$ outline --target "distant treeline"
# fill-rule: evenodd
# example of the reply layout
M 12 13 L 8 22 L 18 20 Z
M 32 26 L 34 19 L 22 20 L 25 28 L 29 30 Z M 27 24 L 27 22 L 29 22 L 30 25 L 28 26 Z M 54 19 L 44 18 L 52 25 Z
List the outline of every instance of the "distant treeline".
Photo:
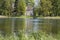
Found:
M 18 16 L 25 15 L 27 5 L 28 5 L 29 2 L 31 7 L 32 5 L 33 9 L 33 16 L 60 16 L 60 0 L 37 0 L 39 1 L 38 6 L 33 6 L 35 5 L 34 0 L 0 0 L 0 15 L 13 16 Z
M 33 13 L 38 14 L 38 16 L 60 16 L 60 0 L 40 0 L 38 7 L 35 8 L 35 12 Z

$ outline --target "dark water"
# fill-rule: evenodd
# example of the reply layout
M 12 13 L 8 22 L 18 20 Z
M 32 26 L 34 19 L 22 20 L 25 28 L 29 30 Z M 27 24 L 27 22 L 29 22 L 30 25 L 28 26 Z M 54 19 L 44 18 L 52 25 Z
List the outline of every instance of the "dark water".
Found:
M 60 30 L 60 19 L 46 19 L 40 18 L 42 19 L 38 18 L 35 19 L 31 18 L 25 18 L 27 19 L 19 18 L 0 18 L 0 33 L 4 34 L 11 33 L 15 32 L 16 34 L 19 30 L 23 30 L 28 33 L 33 32 L 42 31 L 48 33 L 53 33 L 54 34 L 59 32 Z

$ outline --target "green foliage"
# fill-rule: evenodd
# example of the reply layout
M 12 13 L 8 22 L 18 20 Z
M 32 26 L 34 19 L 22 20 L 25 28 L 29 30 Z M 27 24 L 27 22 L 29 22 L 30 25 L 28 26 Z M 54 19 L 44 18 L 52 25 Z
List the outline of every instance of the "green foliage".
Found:
M 51 0 L 53 8 L 52 6 L 52 9 L 54 16 L 58 16 L 58 0 Z
M 60 0 L 58 0 L 58 4 L 57 2 L 58 6 L 58 14 L 60 17 Z
M 2 15 L 11 16 L 12 14 L 12 9 L 14 12 L 13 11 L 13 15 L 20 15 L 18 16 L 23 15 L 24 15 L 26 11 L 26 5 L 28 5 L 29 2 L 30 4 L 29 5 L 33 6 L 34 7 L 34 0 L 2 0 L 4 1 L 0 0 L 0 15 Z M 40 1 L 39 5 L 35 8 L 34 9 L 33 12 L 34 10 L 34 15 L 38 15 L 36 14 L 40 15 L 47 16 L 60 16 L 60 0 L 40 0 Z M 15 4 L 14 10 L 13 10 L 12 6 L 12 2 L 15 1 L 14 6 Z
M 34 6 L 34 0 L 25 0 L 27 5 L 28 5 L 29 2 L 31 6 Z
M 4 1 L 0 0 L 0 13 L 2 16 L 2 10 L 3 12 L 2 6 L 3 2 Z
M 59 12 L 60 8 L 60 1 L 58 0 L 41 0 L 40 3 L 40 14 L 44 16 L 59 16 L 60 14 L 60 10 Z
M 51 12 L 52 6 L 52 4 L 50 0 L 41 0 L 41 5 L 40 10 L 41 10 L 43 15 L 46 16 L 50 14 L 51 14 L 52 10 Z
M 14 34 L 7 36 L 9 35 L 4 36 L 4 38 L 1 34 L 0 36 L 0 40 L 60 40 L 60 34 L 57 35 L 56 38 L 51 35 L 46 34 L 43 32 L 32 32 L 34 33 L 27 35 L 28 34 L 23 34 L 25 33 L 20 31 L 19 34 L 19 36 L 13 35 Z
M 38 16 L 39 8 L 40 7 L 34 7 L 33 11 L 34 15 L 34 16 Z
M 25 13 L 26 9 L 26 5 L 25 0 L 16 0 L 15 3 L 16 1 L 15 6 L 15 8 L 17 15 L 23 15 Z
M 1 8 L 2 14 L 8 16 L 11 14 L 11 0 L 4 0 L 6 1 L 3 0 L 3 1 L 0 8 Z

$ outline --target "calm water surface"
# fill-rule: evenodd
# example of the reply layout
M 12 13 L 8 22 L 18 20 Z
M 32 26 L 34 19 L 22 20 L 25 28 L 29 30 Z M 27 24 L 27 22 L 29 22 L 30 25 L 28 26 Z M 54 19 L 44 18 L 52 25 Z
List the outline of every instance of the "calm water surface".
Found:
M 21 18 L 0 18 L 0 33 L 4 34 L 11 33 L 15 32 L 16 34 L 19 30 L 23 30 L 27 33 L 33 32 L 42 31 L 48 33 L 53 33 L 54 34 L 59 32 L 60 30 L 60 19 L 49 19 L 37 18 L 36 19 L 30 18 L 25 18 L 27 19 Z

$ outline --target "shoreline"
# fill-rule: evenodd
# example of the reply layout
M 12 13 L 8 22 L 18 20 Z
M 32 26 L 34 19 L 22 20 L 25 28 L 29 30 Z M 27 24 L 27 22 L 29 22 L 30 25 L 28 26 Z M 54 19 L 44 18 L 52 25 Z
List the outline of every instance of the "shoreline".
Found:
M 36 18 L 45 19 L 60 19 L 60 17 L 38 17 Z M 12 17 L 4 16 L 0 16 L 0 18 L 34 18 L 32 17 L 25 17 L 27 16 L 23 17 Z
M 49 19 L 60 19 L 60 17 L 40 17 L 38 18 Z

